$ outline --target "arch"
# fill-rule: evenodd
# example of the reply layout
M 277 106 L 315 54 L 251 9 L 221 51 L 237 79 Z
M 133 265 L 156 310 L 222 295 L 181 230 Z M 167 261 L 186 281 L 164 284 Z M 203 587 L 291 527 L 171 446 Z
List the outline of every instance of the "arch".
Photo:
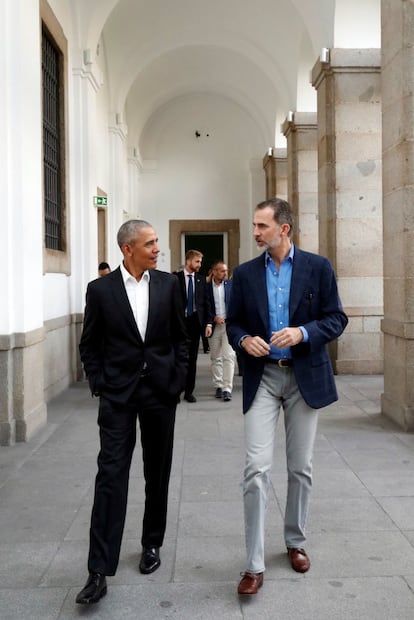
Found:
M 126 116 L 130 135 L 135 144 L 139 142 L 141 132 L 151 116 L 169 101 L 183 95 L 194 93 L 215 93 L 232 100 L 247 112 L 259 127 L 266 146 L 271 146 L 274 132 L 274 107 L 277 101 L 279 106 L 286 108 L 288 100 L 284 93 L 279 99 L 275 90 L 260 70 L 246 59 L 238 55 L 227 55 L 222 61 L 220 70 L 214 68 L 221 57 L 221 48 L 184 48 L 179 48 L 167 56 L 161 57 L 149 65 L 132 87 L 126 103 Z M 252 89 L 242 89 L 239 84 L 238 76 L 242 70 L 247 77 Z M 235 79 L 226 77 L 235 73 Z

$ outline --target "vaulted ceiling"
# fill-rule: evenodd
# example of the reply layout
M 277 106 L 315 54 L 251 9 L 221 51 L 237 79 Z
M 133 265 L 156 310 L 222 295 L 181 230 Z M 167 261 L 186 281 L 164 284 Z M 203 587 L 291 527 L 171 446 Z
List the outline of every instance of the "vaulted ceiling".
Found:
M 309 81 L 310 71 L 324 47 L 333 47 L 335 37 L 344 48 L 344 38 L 348 37 L 351 46 L 374 47 L 379 40 L 380 0 L 222 0 L 88 0 L 74 0 L 71 5 L 77 7 L 77 21 L 81 34 L 92 45 L 99 40 L 104 52 L 111 112 L 125 115 L 132 142 L 138 145 L 145 127 L 157 110 L 179 97 L 209 94 L 230 100 L 240 107 L 253 121 L 265 144 L 276 144 L 280 127 L 289 110 L 307 111 L 316 109 L 316 95 Z

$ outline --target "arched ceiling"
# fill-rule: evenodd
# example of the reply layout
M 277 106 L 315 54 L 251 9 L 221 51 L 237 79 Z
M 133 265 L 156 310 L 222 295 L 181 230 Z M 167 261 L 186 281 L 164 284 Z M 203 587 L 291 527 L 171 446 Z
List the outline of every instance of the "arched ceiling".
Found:
M 134 144 L 138 143 L 142 130 L 156 110 L 178 96 L 206 93 L 220 94 L 235 101 L 256 123 L 266 145 L 274 144 L 276 121 L 282 119 L 289 109 L 295 109 L 298 68 L 303 60 L 303 48 L 312 51 L 309 70 L 319 54 L 319 39 L 325 35 L 318 19 L 311 17 L 316 26 L 316 32 L 310 34 L 300 12 L 309 13 L 307 0 L 259 0 L 255 2 L 235 0 L 177 0 L 167 3 L 163 0 L 119 0 L 108 17 L 102 34 L 107 66 L 112 112 L 127 113 L 128 132 Z M 316 0 L 312 2 L 314 12 L 321 14 L 316 5 L 320 4 L 326 17 L 326 0 Z M 331 17 L 325 31 L 332 31 Z
M 49 0 L 60 4 L 65 3 L 72 15 L 73 30 L 78 34 L 80 46 L 95 50 L 100 40 L 105 58 L 105 70 L 110 112 L 124 114 L 132 144 L 139 143 L 141 132 L 157 110 L 178 97 L 209 93 L 231 99 L 253 119 L 268 146 L 274 143 L 279 125 L 290 109 L 310 109 L 315 95 L 307 77 L 322 48 L 334 46 L 336 11 L 340 8 L 342 23 L 346 14 L 346 6 L 359 7 L 355 0 L 214 0 L 89 0 Z M 373 10 L 379 13 L 380 0 L 363 0 Z

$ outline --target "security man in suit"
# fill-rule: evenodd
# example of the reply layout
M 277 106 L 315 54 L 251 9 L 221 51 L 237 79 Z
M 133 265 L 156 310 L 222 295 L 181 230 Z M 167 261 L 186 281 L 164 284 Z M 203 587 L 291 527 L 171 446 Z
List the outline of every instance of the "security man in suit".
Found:
M 288 485 L 284 525 L 284 538 L 292 569 L 303 574 L 310 569 L 310 560 L 304 548 L 306 523 L 312 482 L 312 455 L 317 426 L 317 410 L 338 399 L 332 369 L 326 345 L 341 335 L 347 323 L 338 293 L 334 271 L 326 258 L 300 250 L 291 241 L 293 218 L 291 207 L 286 201 L 277 198 L 259 203 L 254 212 L 254 237 L 258 247 L 265 250 L 262 255 L 234 269 L 232 290 L 227 317 L 227 330 L 230 343 L 243 354 L 243 403 L 246 456 L 243 487 L 247 560 L 247 567 L 238 587 L 239 594 L 256 594 L 263 583 L 264 563 L 264 522 L 277 423 L 281 407 L 284 412 Z
M 163 543 L 166 526 L 168 490 L 172 458 L 176 403 L 185 383 L 188 361 L 188 344 L 181 297 L 177 279 L 174 275 L 156 270 L 159 247 L 156 232 L 147 221 L 130 219 L 119 228 L 117 240 L 124 259 L 121 265 L 106 276 L 88 284 L 83 329 L 79 349 L 92 394 L 99 397 L 98 423 L 100 434 L 100 447 L 90 530 L 90 542 L 88 562 L 89 578 L 75 601 L 80 604 L 96 603 L 107 591 L 106 576 L 116 574 L 126 513 L 130 465 L 136 441 L 137 416 L 139 420 L 145 480 L 145 504 L 141 538 L 142 550 L 139 570 L 146 575 L 160 567 L 159 550 Z
M 202 332 L 207 338 L 211 336 L 213 316 L 208 296 L 206 278 L 199 273 L 202 263 L 203 254 L 197 250 L 191 249 L 186 252 L 185 259 L 185 264 L 182 271 L 174 272 L 180 283 L 181 295 L 185 309 L 185 321 L 190 343 L 188 373 L 184 393 L 184 399 L 190 403 L 195 403 L 197 400 L 193 393 L 195 385 L 197 362 L 200 339 Z

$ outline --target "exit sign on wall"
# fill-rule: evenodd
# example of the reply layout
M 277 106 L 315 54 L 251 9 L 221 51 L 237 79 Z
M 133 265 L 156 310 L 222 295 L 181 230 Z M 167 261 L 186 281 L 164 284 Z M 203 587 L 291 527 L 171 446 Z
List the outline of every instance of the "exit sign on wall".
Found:
M 107 206 L 107 197 L 105 196 L 95 196 L 93 197 L 94 201 L 94 206 Z

